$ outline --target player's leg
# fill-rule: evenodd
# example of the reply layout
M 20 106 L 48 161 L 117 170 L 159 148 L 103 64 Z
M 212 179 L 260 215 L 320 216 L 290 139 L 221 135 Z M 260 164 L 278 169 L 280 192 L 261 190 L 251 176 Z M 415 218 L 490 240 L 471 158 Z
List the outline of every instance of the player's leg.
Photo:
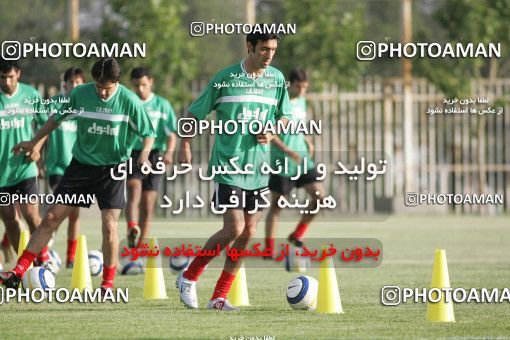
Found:
M 68 217 L 68 232 L 66 260 L 66 268 L 72 268 L 74 261 L 77 243 L 77 239 L 79 232 L 80 228 L 79 215 L 79 207 L 73 207 Z
M 23 216 L 29 227 L 31 235 L 32 233 L 33 235 L 35 231 L 41 223 L 41 218 L 39 214 L 39 206 L 37 203 L 33 204 L 28 203 L 26 204 L 20 204 L 20 208 Z M 49 255 L 48 242 L 41 250 L 37 257 L 36 265 L 44 266 L 49 260 Z
M 5 272 L 0 274 L 0 280 L 2 284 L 8 287 L 16 288 L 19 284 L 21 278 L 42 249 L 47 245 L 52 235 L 53 231 L 57 229 L 60 224 L 68 215 L 72 207 L 58 204 L 51 206 L 46 213 L 40 225 L 33 232 L 26 248 L 18 260 L 14 269 L 10 272 Z
M 317 209 L 317 202 L 322 200 L 325 196 L 325 191 L 322 182 L 314 181 L 316 182 L 308 183 L 303 186 L 309 195 L 310 197 L 310 203 L 306 210 L 311 211 Z M 296 243 L 301 243 L 304 236 L 308 229 L 308 227 L 311 222 L 315 217 L 316 214 L 303 214 L 296 228 L 289 236 L 289 241 Z
M 282 195 L 279 192 L 271 191 L 271 205 L 268 212 L 266 217 L 265 232 L 265 246 L 266 250 L 270 250 L 272 255 L 274 253 L 274 240 L 276 236 L 277 227 L 279 222 L 281 209 L 278 204 L 278 201 Z
M 202 248 L 204 251 L 209 250 L 216 250 L 219 246 L 221 251 L 231 242 L 242 234 L 244 227 L 244 212 L 240 209 L 228 209 L 223 216 L 223 228 L 211 236 Z M 179 289 L 181 301 L 189 308 L 198 308 L 198 304 L 196 292 L 196 282 L 204 270 L 207 265 L 214 257 L 202 257 L 198 256 L 192 261 L 187 270 L 178 277 L 176 283 L 178 289 Z
M 128 229 L 127 230 L 128 246 L 132 248 L 137 245 L 137 241 L 140 236 L 140 229 L 138 225 L 139 217 L 139 207 L 141 198 L 142 188 L 142 180 L 138 178 L 129 178 L 126 183 L 127 195 L 127 204 L 125 212 L 126 212 L 127 225 Z
M 240 258 L 234 262 L 228 255 L 225 261 L 224 268 L 218 280 L 211 298 L 208 305 L 208 308 L 226 311 L 236 311 L 240 309 L 232 306 L 226 298 L 235 277 L 245 258 Z M 244 212 L 244 228 L 241 234 L 236 238 L 231 247 L 239 251 L 245 250 L 253 237 L 255 236 L 257 224 L 263 214 L 259 212 L 251 214 Z
M 0 242 L 0 248 L 4 254 L 4 258 L 6 263 L 11 262 L 16 256 L 15 252 L 12 246 L 6 229 L 4 232 L 2 239 Z M 21 227 L 21 222 L 20 224 L 20 229 Z
M 15 244 L 15 248 L 12 243 L 9 239 L 7 228 L 4 232 L 3 238 L 0 243 L 0 248 L 4 254 L 5 262 L 7 263 L 12 261 L 16 259 L 17 255 L 16 251 L 17 251 L 18 244 Z M 18 204 L 15 205 L 16 211 L 16 219 L 19 223 L 18 234 L 18 236 L 20 231 L 24 229 L 23 224 L 21 220 L 21 212 Z M 19 240 L 19 235 L 18 238 Z
M 8 236 L 10 242 L 13 246 L 16 253 L 19 243 L 21 227 L 20 217 L 19 216 L 14 205 L 10 205 L 8 206 L 0 206 L 0 217 L 4 224 L 6 229 L 5 231 Z
M 140 225 L 141 233 L 140 240 L 146 239 L 149 235 L 150 229 L 150 224 L 152 220 L 154 209 L 155 204 L 157 197 L 157 190 L 143 190 L 140 205 Z
M 117 258 L 119 242 L 118 231 L 118 222 L 121 210 L 122 209 L 101 209 L 102 227 L 102 236 L 103 234 L 102 249 L 104 258 L 103 277 L 101 288 L 105 289 L 109 289 L 113 288 L 114 278 L 115 278 Z

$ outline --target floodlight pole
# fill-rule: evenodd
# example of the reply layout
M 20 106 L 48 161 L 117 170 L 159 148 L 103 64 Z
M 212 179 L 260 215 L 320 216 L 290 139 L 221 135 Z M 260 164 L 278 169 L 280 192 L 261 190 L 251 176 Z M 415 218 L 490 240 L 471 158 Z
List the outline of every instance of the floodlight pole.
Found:
M 402 57 L 402 71 L 404 96 L 403 97 L 404 119 L 404 146 L 405 178 L 405 191 L 408 192 L 416 191 L 414 184 L 415 173 L 413 173 L 415 169 L 413 165 L 415 156 L 413 140 L 413 103 L 412 80 L 412 63 L 410 58 Z M 412 0 L 402 0 L 402 45 L 412 42 Z
M 73 42 L 77 42 L 80 36 L 79 17 L 79 0 L 67 0 L 68 22 L 68 29 L 69 37 Z

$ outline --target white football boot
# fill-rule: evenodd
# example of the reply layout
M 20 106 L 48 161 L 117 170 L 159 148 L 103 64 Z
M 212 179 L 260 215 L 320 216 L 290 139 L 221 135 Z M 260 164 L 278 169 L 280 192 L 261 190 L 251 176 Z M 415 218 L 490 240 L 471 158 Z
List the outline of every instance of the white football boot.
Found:
M 216 298 L 218 299 L 210 300 L 207 306 L 208 309 L 214 309 L 224 311 L 228 311 L 235 312 L 240 311 L 240 308 L 234 306 L 225 298 Z
M 198 309 L 198 301 L 196 289 L 196 281 L 192 281 L 184 278 L 182 272 L 177 278 L 176 282 L 176 286 L 179 291 L 180 295 L 180 299 L 184 304 L 187 307 L 191 309 Z

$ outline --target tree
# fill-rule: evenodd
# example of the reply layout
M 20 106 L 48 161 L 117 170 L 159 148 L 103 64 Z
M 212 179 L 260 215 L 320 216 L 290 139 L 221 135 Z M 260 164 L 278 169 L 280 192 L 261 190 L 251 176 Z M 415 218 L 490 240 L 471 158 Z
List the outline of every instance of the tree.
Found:
M 503 0 L 451 0 L 440 2 L 434 12 L 434 18 L 443 30 L 444 41 L 438 41 L 438 36 L 432 36 L 423 30 L 418 30 L 415 41 L 449 42 L 453 45 L 457 43 L 468 44 L 507 42 L 510 35 L 510 28 L 508 24 L 510 20 L 510 2 Z M 508 72 L 510 65 L 508 60 L 509 52 L 502 49 L 502 59 L 470 58 L 459 58 L 423 59 L 416 63 L 415 71 L 419 75 L 424 75 L 448 95 L 457 95 L 469 93 L 469 79 L 482 77 L 494 78 Z
M 135 1 L 109 0 L 110 10 L 106 16 L 100 33 L 104 40 L 110 43 L 118 42 L 147 43 L 147 58 L 134 58 L 121 60 L 124 73 L 123 79 L 127 82 L 130 70 L 135 67 L 143 65 L 149 67 L 154 77 L 158 93 L 169 98 L 181 110 L 180 104 L 189 100 L 190 95 L 186 89 L 190 80 L 195 78 L 197 71 L 197 48 L 187 29 L 182 24 L 181 17 L 186 11 L 186 7 L 183 2 L 167 0 Z
M 353 87 L 358 82 L 358 78 L 369 63 L 356 60 L 356 45 L 358 41 L 363 40 L 364 17 L 364 5 L 354 2 L 343 2 L 324 0 L 304 1 L 285 1 L 281 3 L 284 23 L 295 23 L 297 32 L 295 35 L 289 35 L 282 38 L 276 61 L 285 73 L 296 67 L 301 67 L 308 70 L 314 85 L 319 85 L 324 82 L 334 82 L 345 88 Z

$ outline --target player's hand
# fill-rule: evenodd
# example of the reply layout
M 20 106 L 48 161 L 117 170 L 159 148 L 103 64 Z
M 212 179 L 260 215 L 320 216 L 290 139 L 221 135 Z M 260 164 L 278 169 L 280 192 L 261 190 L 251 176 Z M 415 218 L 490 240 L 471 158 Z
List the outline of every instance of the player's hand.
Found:
M 293 151 L 289 151 L 289 153 L 288 154 L 291 159 L 298 164 L 300 164 L 301 160 L 301 156 L 297 153 Z
M 307 142 L 308 151 L 311 157 L 313 158 L 315 150 L 314 144 L 311 142 Z
M 274 135 L 270 133 L 265 133 L 267 134 L 260 134 L 256 136 L 257 140 L 258 143 L 262 145 L 269 144 L 270 142 L 274 137 Z
M 191 164 L 192 160 L 192 154 L 191 149 L 188 142 L 187 142 L 182 141 L 181 144 L 179 151 L 177 161 L 181 164 L 185 163 L 190 164 Z
M 25 155 L 30 157 L 30 154 L 34 151 L 35 147 L 36 143 L 31 141 L 25 141 L 19 143 L 10 150 L 16 155 L 18 155 L 21 153 L 25 153 Z M 36 150 L 35 150 L 38 154 L 39 152 L 40 151 Z
M 173 152 L 167 150 L 163 156 L 163 161 L 165 165 L 171 165 L 173 162 Z
M 38 177 L 39 179 L 43 179 L 47 176 L 46 175 L 44 167 L 38 165 Z
M 35 149 L 34 149 L 26 155 L 27 159 L 30 161 L 32 161 L 37 162 L 40 158 L 40 151 Z
M 140 169 L 144 164 L 150 165 L 148 166 L 151 167 L 151 164 L 148 158 L 149 156 L 149 152 L 147 152 L 141 151 L 139 156 L 138 159 L 137 164 Z

